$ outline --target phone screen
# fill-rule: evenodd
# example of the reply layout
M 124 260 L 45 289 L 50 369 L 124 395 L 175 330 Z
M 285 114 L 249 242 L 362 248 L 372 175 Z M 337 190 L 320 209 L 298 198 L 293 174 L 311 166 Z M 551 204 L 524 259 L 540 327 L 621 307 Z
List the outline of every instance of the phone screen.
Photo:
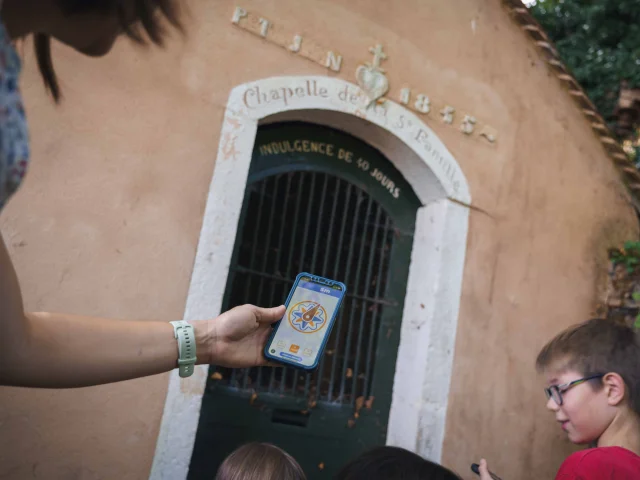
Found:
M 325 337 L 330 333 L 331 327 L 330 323 L 344 293 L 341 286 L 335 285 L 329 286 L 313 282 L 307 277 L 302 277 L 298 283 L 289 301 L 285 314 L 278 327 L 269 347 L 269 353 L 273 356 L 297 363 L 307 367 L 313 366 L 322 348 Z

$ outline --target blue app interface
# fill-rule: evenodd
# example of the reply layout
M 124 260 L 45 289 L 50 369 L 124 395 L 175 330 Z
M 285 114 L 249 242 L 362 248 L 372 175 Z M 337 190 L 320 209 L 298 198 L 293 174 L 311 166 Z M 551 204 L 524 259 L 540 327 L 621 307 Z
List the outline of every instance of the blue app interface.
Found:
M 326 335 L 329 333 L 329 321 L 333 316 L 343 292 L 334 288 L 308 281 L 300 280 L 289 302 L 287 309 L 269 348 L 271 355 L 307 366 L 313 365 Z

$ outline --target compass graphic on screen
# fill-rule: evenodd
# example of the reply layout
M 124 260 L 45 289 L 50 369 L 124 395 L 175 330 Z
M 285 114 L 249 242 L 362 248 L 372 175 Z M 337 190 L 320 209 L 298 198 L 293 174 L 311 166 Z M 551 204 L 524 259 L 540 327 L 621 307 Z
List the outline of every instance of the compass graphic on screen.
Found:
M 318 303 L 313 301 L 305 300 L 294 305 L 291 309 L 288 316 L 289 322 L 294 329 L 303 333 L 314 333 L 320 331 L 325 325 L 327 321 L 327 314 L 325 309 Z

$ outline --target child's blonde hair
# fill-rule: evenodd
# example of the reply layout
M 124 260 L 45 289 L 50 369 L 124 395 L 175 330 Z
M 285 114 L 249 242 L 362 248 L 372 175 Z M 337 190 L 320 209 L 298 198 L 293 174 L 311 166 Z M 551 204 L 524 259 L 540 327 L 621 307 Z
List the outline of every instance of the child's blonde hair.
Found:
M 215 480 L 307 480 L 303 470 L 293 457 L 281 449 L 271 444 L 265 443 L 249 443 L 239 448 L 227 457 L 218 470 Z

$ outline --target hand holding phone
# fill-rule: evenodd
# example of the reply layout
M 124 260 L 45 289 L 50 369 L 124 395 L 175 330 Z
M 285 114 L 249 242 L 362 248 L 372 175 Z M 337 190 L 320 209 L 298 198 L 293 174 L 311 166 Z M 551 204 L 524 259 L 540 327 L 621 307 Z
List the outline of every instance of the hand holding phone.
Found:
M 347 288 L 343 283 L 306 273 L 301 273 L 297 277 L 287 300 L 285 313 L 281 320 L 275 325 L 264 350 L 264 355 L 268 360 L 307 370 L 312 370 L 316 368 L 322 355 Z
M 263 345 L 266 337 L 272 330 L 272 324 L 278 321 L 282 316 L 285 310 L 284 306 L 269 308 L 264 308 L 252 305 L 241 305 L 225 312 L 214 319 L 206 320 L 198 320 L 193 322 L 197 337 L 204 341 L 203 345 L 198 347 L 198 358 L 201 363 L 214 364 L 221 367 L 238 368 L 244 368 L 267 364 L 262 354 Z
M 486 471 L 487 476 L 481 472 L 481 468 L 479 464 L 473 463 L 471 466 L 471 470 L 475 473 L 481 477 L 481 480 L 501 480 L 501 478 L 496 475 L 488 470 L 486 463 L 486 461 L 482 460 L 481 463 L 485 462 L 484 463 L 484 467 Z

